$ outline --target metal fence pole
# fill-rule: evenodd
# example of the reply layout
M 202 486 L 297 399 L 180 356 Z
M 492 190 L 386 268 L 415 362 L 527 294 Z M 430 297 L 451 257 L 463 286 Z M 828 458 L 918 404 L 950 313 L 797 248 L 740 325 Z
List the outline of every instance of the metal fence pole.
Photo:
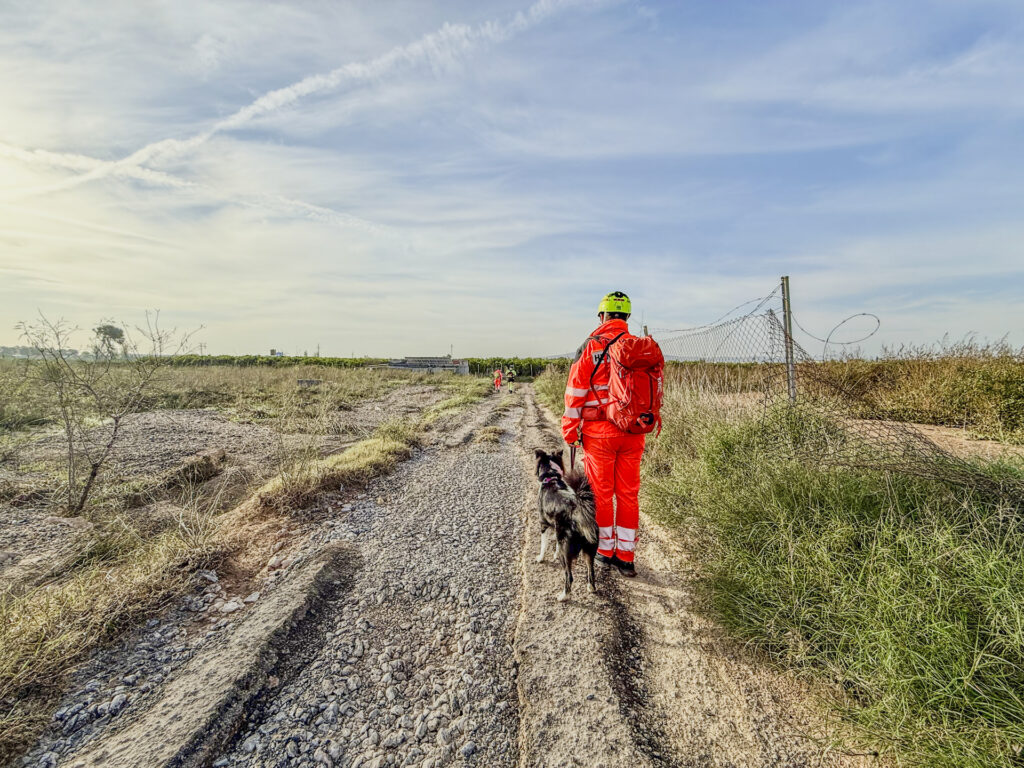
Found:
M 789 276 L 781 276 L 784 322 L 785 350 L 787 373 L 788 394 L 791 404 L 796 402 L 796 374 L 794 358 L 792 331 L 792 317 Z

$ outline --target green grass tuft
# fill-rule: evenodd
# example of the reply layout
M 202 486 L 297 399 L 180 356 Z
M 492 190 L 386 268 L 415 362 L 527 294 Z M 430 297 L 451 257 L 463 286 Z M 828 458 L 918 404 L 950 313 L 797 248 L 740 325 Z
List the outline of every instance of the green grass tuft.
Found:
M 766 448 L 759 437 L 765 425 L 749 414 L 717 410 L 696 398 L 676 394 L 667 402 L 665 433 L 649 443 L 644 494 L 645 509 L 663 522 L 685 531 L 702 559 L 709 607 L 730 630 L 784 663 L 838 684 L 835 705 L 858 728 L 864 741 L 910 765 L 988 768 L 1019 765 L 1018 751 L 1024 743 L 1024 538 L 1019 507 L 937 480 L 790 460 Z M 838 440 L 839 427 L 796 420 L 784 434 L 804 456 L 818 439 Z M 1023 479 L 1024 466 L 1004 462 L 977 468 L 991 477 Z
M 562 366 L 550 365 L 534 381 L 533 386 L 538 399 L 541 403 L 550 409 L 553 414 L 560 416 L 564 408 L 564 396 L 568 373 Z

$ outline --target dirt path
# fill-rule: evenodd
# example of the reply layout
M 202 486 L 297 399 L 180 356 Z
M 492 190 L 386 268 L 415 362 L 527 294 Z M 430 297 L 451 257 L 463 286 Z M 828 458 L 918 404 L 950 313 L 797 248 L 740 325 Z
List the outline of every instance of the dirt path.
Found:
M 557 568 L 532 562 L 537 550 L 537 523 L 529 517 L 524 565 L 524 611 L 517 643 L 521 656 L 523 766 L 604 765 L 760 767 L 861 766 L 874 764 L 874 760 L 837 754 L 827 747 L 827 730 L 810 705 L 810 692 L 788 677 L 753 660 L 696 609 L 694 572 L 682 550 L 667 532 L 643 516 L 637 556 L 639 577 L 630 581 L 601 568 L 596 599 L 580 594 L 565 609 L 554 601 L 560 582 Z M 527 436 L 538 445 L 557 446 L 555 422 L 530 399 Z
M 514 766 L 518 758 L 516 670 L 512 647 L 520 589 L 517 558 L 523 544 L 519 504 L 525 483 L 520 442 L 521 403 L 493 396 L 468 411 L 438 423 L 431 440 L 408 461 L 355 496 L 324 498 L 306 541 L 290 555 L 278 583 L 251 605 L 241 607 L 190 643 L 186 629 L 173 616 L 115 653 L 102 677 L 69 698 L 58 713 L 54 733 L 30 754 L 29 765 L 83 768 L 181 766 L 435 766 L 455 764 Z M 145 671 L 145 693 L 136 674 L 128 683 L 123 659 L 133 660 L 144 645 L 176 660 Z M 80 728 L 76 718 L 99 706 L 103 715 Z M 106 699 L 117 696 L 116 713 Z M 207 590 L 214 599 L 219 583 Z
M 267 696 L 251 714 L 230 749 L 212 763 L 216 766 L 277 766 L 310 758 L 318 764 L 355 766 L 409 765 L 434 766 L 466 761 L 486 766 L 515 765 L 517 704 L 511 649 L 519 583 L 511 552 L 518 552 L 522 541 L 521 522 L 508 500 L 520 498 L 522 482 L 516 436 L 521 408 L 514 407 L 488 420 L 506 433 L 496 442 L 433 446 L 370 489 L 369 496 L 377 499 L 339 520 L 322 538 L 351 540 L 358 546 L 359 562 L 352 589 L 334 604 L 333 615 L 323 628 L 322 642 L 292 681 Z

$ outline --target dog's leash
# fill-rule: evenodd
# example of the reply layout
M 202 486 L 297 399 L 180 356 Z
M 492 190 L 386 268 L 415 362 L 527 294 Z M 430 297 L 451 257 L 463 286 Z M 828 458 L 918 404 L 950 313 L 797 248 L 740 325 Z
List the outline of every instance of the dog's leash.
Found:
M 577 448 L 574 444 L 573 446 L 570 446 L 570 469 L 575 469 Z

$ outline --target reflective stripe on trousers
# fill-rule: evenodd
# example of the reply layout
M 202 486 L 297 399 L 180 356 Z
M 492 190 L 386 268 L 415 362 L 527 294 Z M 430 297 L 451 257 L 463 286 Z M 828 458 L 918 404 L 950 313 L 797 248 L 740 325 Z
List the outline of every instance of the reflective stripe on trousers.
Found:
M 616 526 L 615 530 L 617 543 L 617 549 L 621 552 L 633 552 L 635 549 L 637 530 L 620 526 Z

